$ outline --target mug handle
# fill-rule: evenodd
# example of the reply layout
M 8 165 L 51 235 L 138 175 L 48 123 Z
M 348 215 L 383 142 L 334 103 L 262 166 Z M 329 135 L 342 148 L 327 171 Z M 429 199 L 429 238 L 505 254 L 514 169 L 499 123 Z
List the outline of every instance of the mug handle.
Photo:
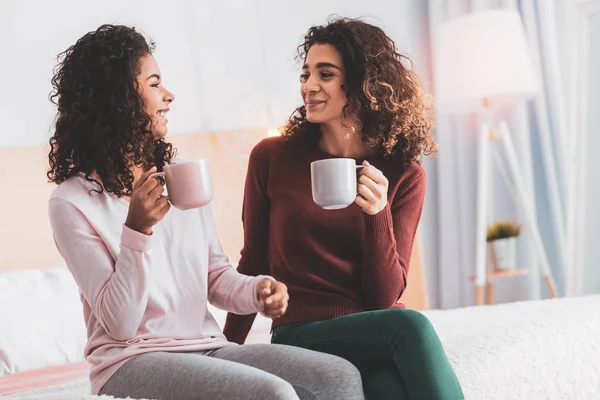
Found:
M 157 172 L 150 175 L 148 179 L 160 177 L 162 179 L 158 179 L 162 186 L 164 186 L 166 182 L 165 181 L 164 176 L 165 178 L 165 173 L 164 171 L 162 172 Z
M 164 177 L 165 176 L 165 172 L 157 172 L 152 174 L 151 174 L 148 179 L 158 177 L 156 176 L 160 177 Z
M 357 174 L 361 169 L 365 168 L 365 166 L 363 165 L 358 165 L 357 164 L 356 169 Z M 357 196 L 359 195 L 358 190 L 358 181 L 357 183 Z M 358 180 L 358 178 L 356 179 Z

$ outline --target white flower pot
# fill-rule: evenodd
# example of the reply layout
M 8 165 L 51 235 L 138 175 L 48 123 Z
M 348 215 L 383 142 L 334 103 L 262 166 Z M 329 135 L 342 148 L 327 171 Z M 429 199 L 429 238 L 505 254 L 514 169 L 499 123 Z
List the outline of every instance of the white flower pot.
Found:
M 495 249 L 497 261 L 499 268 L 507 270 L 514 270 L 516 267 L 516 250 L 517 238 L 515 237 L 510 238 L 495 240 L 493 243 Z

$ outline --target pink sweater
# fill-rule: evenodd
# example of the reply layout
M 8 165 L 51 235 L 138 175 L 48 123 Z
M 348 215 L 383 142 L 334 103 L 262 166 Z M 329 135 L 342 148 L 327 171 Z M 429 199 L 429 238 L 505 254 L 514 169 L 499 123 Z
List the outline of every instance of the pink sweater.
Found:
M 88 337 L 85 353 L 86 360 L 91 364 L 90 380 L 93 394 L 97 394 L 116 370 L 133 356 L 150 351 L 192 351 L 213 349 L 236 344 L 227 341 L 216 321 L 207 309 L 207 301 L 221 309 L 239 314 L 250 314 L 260 310 L 256 295 L 256 284 L 266 276 L 250 277 L 240 274 L 232 267 L 219 242 L 210 207 L 185 211 L 172 208 L 154 228 L 150 237 L 123 226 L 130 206 L 127 201 L 105 192 L 100 194 L 92 191 L 96 186 L 78 175 L 62 183 L 54 190 L 49 201 L 49 215 L 56 245 L 73 275 L 80 291 Z

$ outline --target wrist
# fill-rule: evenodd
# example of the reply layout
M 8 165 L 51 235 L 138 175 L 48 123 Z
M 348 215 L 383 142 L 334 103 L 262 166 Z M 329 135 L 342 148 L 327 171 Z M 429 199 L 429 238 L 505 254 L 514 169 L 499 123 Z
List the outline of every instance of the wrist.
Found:
M 138 232 L 148 236 L 152 235 L 152 227 L 144 227 L 140 226 L 134 222 L 130 221 L 132 220 L 127 219 L 125 223 L 126 226 L 131 229 Z
M 379 208 L 373 208 L 363 209 L 363 212 L 368 215 L 371 216 L 375 216 L 379 214 L 386 209 L 386 208 L 388 204 L 387 203 Z

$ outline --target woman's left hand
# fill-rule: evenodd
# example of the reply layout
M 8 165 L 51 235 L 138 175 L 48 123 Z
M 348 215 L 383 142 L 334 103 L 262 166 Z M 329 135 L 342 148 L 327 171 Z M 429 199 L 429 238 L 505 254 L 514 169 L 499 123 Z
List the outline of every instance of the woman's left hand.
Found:
M 384 209 L 388 202 L 387 197 L 389 181 L 388 180 L 381 171 L 364 160 L 358 183 L 358 194 L 355 201 L 363 210 L 366 214 L 375 215 Z

